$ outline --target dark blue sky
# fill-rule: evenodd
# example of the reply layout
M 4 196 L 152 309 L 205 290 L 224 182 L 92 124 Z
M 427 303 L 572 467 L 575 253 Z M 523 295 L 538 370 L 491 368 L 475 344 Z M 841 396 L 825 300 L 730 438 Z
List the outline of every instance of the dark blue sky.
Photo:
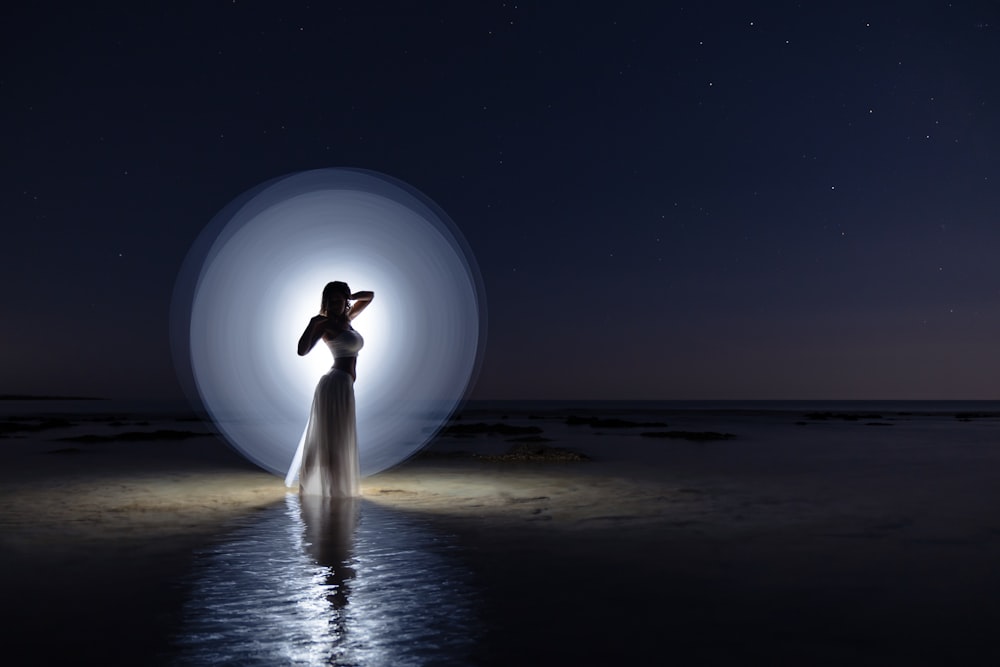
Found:
M 486 359 L 473 396 L 480 398 L 857 398 L 1000 398 L 1000 77 L 1000 8 L 989 2 L 807 3 L 528 3 L 256 3 L 218 2 L 1 9 L 2 220 L 0 391 L 160 397 L 177 395 L 168 345 L 169 302 L 177 270 L 196 235 L 228 201 L 262 181 L 290 172 L 337 165 L 373 169 L 406 181 L 439 203 L 463 230 L 480 263 L 489 299 L 490 327 Z

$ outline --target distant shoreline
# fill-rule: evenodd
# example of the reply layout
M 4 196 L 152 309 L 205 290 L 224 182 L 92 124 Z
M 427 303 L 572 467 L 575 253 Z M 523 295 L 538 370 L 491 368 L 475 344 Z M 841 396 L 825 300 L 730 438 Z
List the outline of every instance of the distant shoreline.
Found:
M 86 401 L 103 401 L 108 399 L 100 397 L 86 396 L 39 395 L 17 394 L 0 394 L 0 401 L 59 401 L 63 400 Z

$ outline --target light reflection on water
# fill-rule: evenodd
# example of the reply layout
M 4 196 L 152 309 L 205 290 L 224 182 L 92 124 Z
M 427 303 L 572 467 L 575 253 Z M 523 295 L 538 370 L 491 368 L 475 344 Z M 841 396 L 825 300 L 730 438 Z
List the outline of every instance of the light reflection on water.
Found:
M 480 631 L 475 608 L 476 599 L 468 571 L 457 558 L 455 545 L 412 518 L 363 500 L 334 500 L 288 495 L 285 501 L 247 520 L 226 542 L 202 553 L 191 579 L 191 597 L 185 605 L 175 660 L 177 664 L 304 665 L 390 665 L 467 664 Z

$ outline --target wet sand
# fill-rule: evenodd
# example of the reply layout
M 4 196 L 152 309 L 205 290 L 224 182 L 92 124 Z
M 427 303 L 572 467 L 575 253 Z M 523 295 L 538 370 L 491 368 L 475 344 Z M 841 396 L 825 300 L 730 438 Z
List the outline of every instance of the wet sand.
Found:
M 871 445 L 860 426 L 809 431 L 810 439 L 851 440 L 858 450 L 833 456 L 790 449 L 795 430 L 764 443 L 746 424 L 733 443 L 673 443 L 650 461 L 630 461 L 630 448 L 651 446 L 626 433 L 545 429 L 558 437 L 553 444 L 599 455 L 581 463 L 501 463 L 456 452 L 507 448 L 505 440 L 438 438 L 428 454 L 363 482 L 364 500 L 412 515 L 456 539 L 481 588 L 484 627 L 476 664 L 580 664 L 609 661 L 656 665 L 672 658 L 690 664 L 995 664 L 1000 654 L 991 637 L 1000 620 L 1000 487 L 988 430 L 951 445 L 951 454 L 862 455 Z M 180 583 L 200 548 L 223 539 L 233 521 L 280 502 L 287 492 L 280 480 L 249 465 L 215 437 L 144 443 L 114 442 L 68 449 L 38 436 L 0 441 L 0 569 L 4 594 L 4 624 L 12 649 L 23 649 L 39 663 L 96 660 L 109 664 L 168 661 L 185 591 Z

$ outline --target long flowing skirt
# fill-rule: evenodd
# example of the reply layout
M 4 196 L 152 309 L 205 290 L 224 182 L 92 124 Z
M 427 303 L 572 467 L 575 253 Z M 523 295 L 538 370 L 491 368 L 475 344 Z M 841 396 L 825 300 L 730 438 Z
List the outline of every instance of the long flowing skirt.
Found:
M 332 497 L 351 497 L 359 495 L 359 464 L 353 379 L 349 373 L 336 369 L 332 369 L 320 379 L 315 391 L 308 424 L 305 431 L 301 466 L 299 473 L 300 489 L 302 494 Z

